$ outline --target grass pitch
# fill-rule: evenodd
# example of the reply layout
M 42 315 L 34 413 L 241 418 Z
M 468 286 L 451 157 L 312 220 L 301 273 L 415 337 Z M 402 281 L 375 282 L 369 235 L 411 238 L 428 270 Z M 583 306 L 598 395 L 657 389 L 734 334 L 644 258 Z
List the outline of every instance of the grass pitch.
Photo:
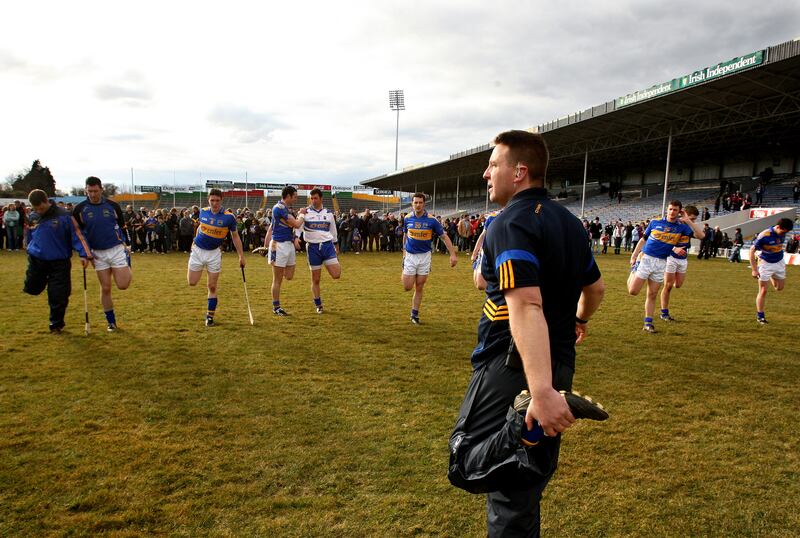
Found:
M 336 283 L 323 274 L 324 315 L 314 313 L 305 258 L 299 256 L 296 280 L 285 284 L 282 304 L 293 316 L 281 319 L 270 314 L 269 271 L 262 257 L 248 256 L 248 289 L 257 325 L 250 327 L 236 257 L 224 255 L 217 328 L 203 328 L 206 290 L 185 285 L 186 255 L 135 255 L 133 287 L 114 293 L 120 332 L 106 335 L 96 278 L 89 276 L 91 336 L 84 337 L 81 269 L 75 262 L 66 334 L 48 335 L 46 298 L 21 294 L 25 256 L 2 252 L 0 256 L 0 287 L 5 293 L 0 320 L 0 536 L 68 535 L 279 536 L 485 536 L 484 499 L 452 488 L 446 478 L 448 438 L 468 379 L 482 295 L 471 287 L 469 261 L 462 255 L 457 269 L 448 269 L 446 256 L 435 256 L 418 327 L 408 322 L 411 295 L 401 290 L 399 254 L 344 255 L 342 279 Z M 671 311 L 679 323 L 656 323 L 659 335 L 641 334 L 643 297 L 626 296 L 627 256 L 598 257 L 608 288 L 605 302 L 590 324 L 589 339 L 579 349 L 575 388 L 602 400 L 613 417 L 604 424 L 579 423 L 564 435 L 559 469 L 543 500 L 543 531 L 552 536 L 792 536 L 800 527 L 800 428 L 797 424 L 799 363 L 797 339 L 800 317 L 800 270 L 789 267 L 786 291 L 767 295 L 768 327 L 754 322 L 755 283 L 745 266 L 691 258 L 686 286 L 674 292 Z

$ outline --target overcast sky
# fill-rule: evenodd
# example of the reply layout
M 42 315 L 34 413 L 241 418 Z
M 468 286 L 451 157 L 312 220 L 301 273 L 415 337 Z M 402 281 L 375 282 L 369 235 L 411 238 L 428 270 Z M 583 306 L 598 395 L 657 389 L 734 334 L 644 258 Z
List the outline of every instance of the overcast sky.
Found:
M 800 36 L 800 5 L 795 1 L 563 1 L 355 2 L 167 2 L 155 2 L 17 2 L 0 10 L 0 179 L 23 168 L 37 158 L 52 171 L 61 190 L 80 184 L 87 175 L 97 175 L 106 181 L 129 185 L 132 166 L 138 184 L 172 184 L 198 184 L 208 178 L 262 180 L 350 185 L 394 170 L 396 115 L 389 110 L 389 90 L 404 89 L 407 110 L 400 114 L 399 167 L 439 161 L 453 153 L 488 142 L 501 130 L 530 127 L 719 62 Z

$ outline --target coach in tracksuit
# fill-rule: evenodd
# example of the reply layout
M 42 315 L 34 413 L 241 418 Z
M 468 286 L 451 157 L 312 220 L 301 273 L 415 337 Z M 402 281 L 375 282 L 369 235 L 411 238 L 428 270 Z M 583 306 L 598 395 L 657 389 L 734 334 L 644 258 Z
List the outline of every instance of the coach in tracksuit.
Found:
M 38 295 L 47 287 L 50 312 L 50 333 L 60 333 L 64 326 L 64 318 L 71 291 L 71 259 L 73 249 L 78 252 L 84 268 L 88 266 L 92 257 L 89 247 L 70 213 L 50 203 L 45 192 L 37 189 L 32 191 L 29 196 L 29 201 L 34 210 L 31 219 L 33 228 L 28 248 L 28 264 L 23 291 L 31 295 Z

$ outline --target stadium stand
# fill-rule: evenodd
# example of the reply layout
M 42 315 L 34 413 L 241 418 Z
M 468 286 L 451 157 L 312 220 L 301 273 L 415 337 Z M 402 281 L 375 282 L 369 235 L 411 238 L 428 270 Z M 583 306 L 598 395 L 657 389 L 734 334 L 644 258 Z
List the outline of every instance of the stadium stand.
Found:
M 766 186 L 762 207 L 798 207 L 792 200 L 792 180 L 800 173 L 800 79 L 793 75 L 800 70 L 800 39 L 760 49 L 737 59 L 739 65 L 720 74 L 717 65 L 701 70 L 711 75 L 687 86 L 682 85 L 689 78 L 680 75 L 668 83 L 675 89 L 656 96 L 643 89 L 528 129 L 544 136 L 551 152 L 546 184 L 551 193 L 570 191 L 574 197 L 562 201 L 574 214 L 580 215 L 583 178 L 587 178 L 584 214 L 587 218 L 599 216 L 604 223 L 612 219 L 639 221 L 661 214 L 665 174 L 669 177 L 668 198 L 679 198 L 685 203 L 713 209 L 721 181 L 733 181 L 735 188 L 750 194 L 757 207 L 754 189 L 767 168 L 774 172 Z M 362 181 L 362 185 L 384 190 L 437 192 L 436 214 L 444 215 L 480 212 L 486 207 L 482 199 L 471 200 L 475 194 L 485 194 L 485 183 L 481 177 L 493 147 L 485 143 L 471 149 L 451 154 L 449 158 L 432 164 L 415 166 Z M 623 198 L 620 204 L 597 191 L 610 182 L 621 186 Z M 454 199 L 460 193 L 457 213 Z M 732 60 L 718 65 L 737 65 Z

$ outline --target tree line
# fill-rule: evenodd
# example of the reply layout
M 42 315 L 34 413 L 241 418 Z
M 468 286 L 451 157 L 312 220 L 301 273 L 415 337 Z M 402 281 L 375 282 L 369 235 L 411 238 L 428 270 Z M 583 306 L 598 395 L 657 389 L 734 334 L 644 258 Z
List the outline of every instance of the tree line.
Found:
M 0 198 L 25 198 L 31 190 L 41 189 L 49 196 L 64 196 L 65 193 L 56 189 L 56 182 L 49 168 L 41 164 L 40 159 L 35 159 L 29 168 L 24 169 L 14 174 L 9 174 L 0 186 Z M 104 195 L 108 197 L 116 194 L 120 191 L 115 184 L 103 182 Z M 69 194 L 75 196 L 84 196 L 84 187 L 71 187 Z

